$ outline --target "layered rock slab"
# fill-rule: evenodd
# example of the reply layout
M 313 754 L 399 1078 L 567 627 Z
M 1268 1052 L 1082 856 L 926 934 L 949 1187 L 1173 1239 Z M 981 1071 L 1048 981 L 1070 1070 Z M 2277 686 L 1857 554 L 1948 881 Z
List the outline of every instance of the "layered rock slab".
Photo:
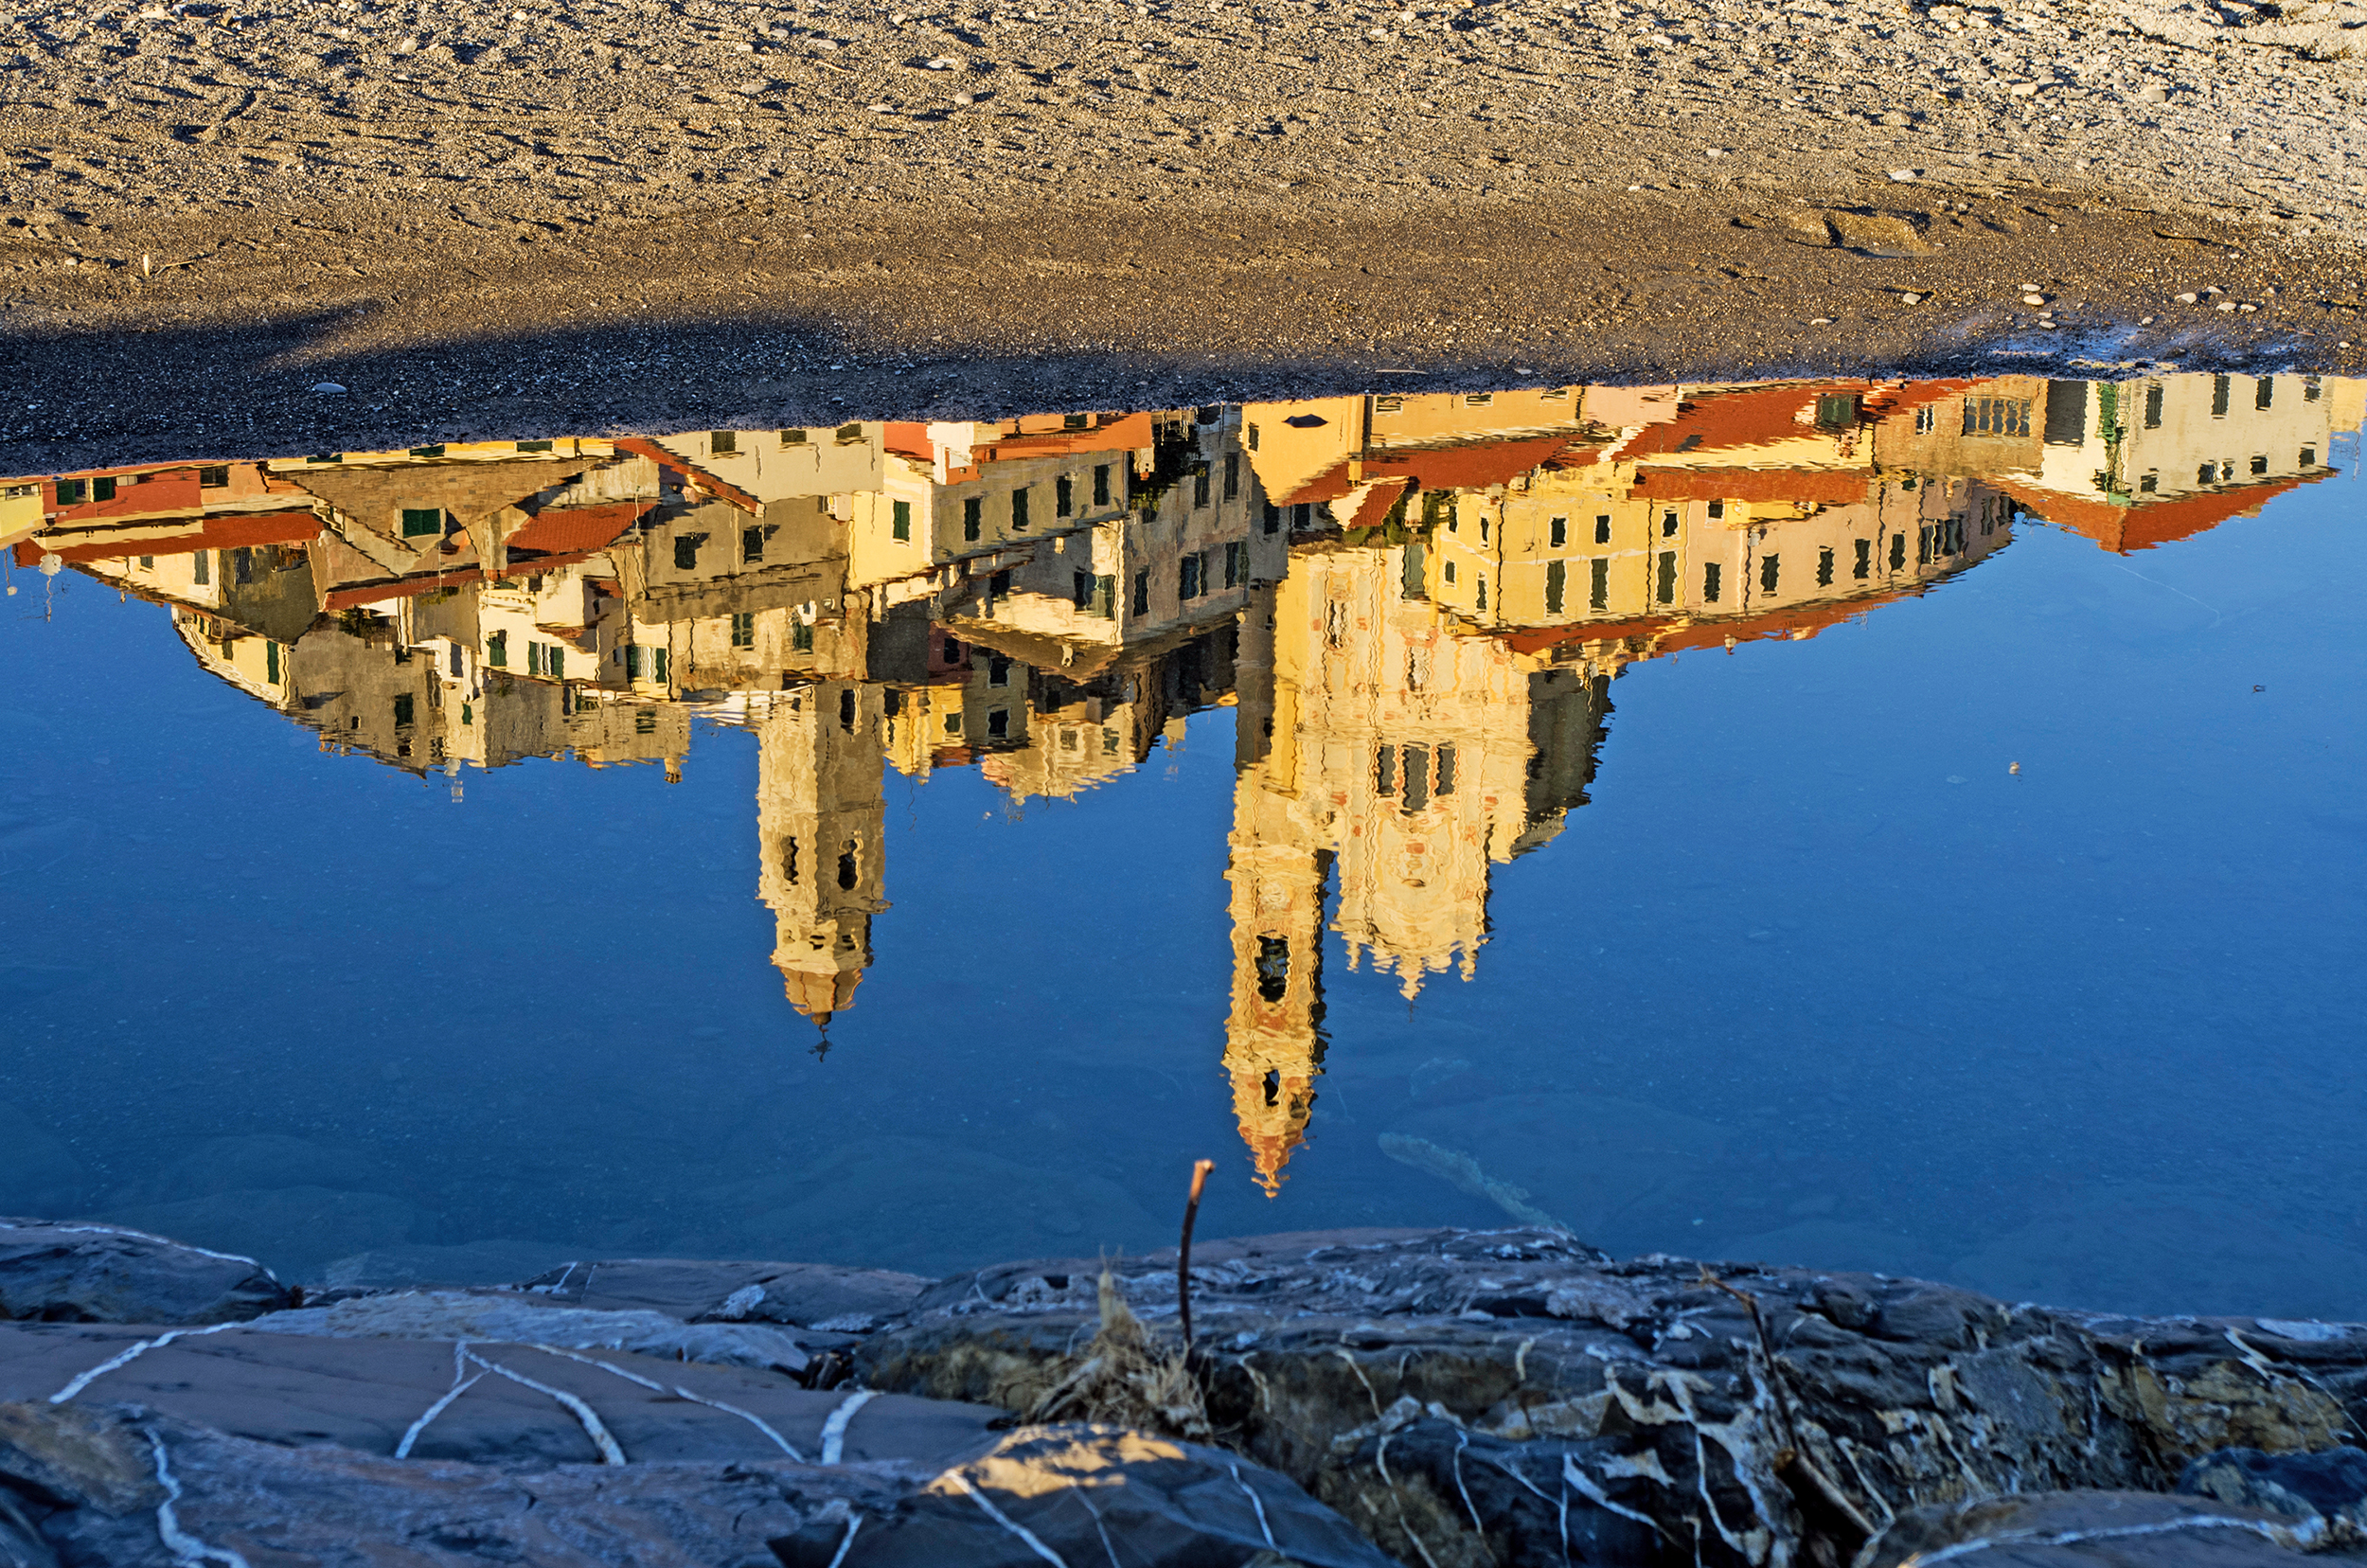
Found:
M 1102 1561 L 1113 1537 L 1126 1542 L 1128 1562 L 1168 1568 L 1267 1559 L 1324 1568 L 1379 1568 L 1388 1560 L 1290 1483 L 1219 1452 L 1097 1427 L 1032 1428 L 1008 1434 L 961 1463 L 937 1470 L 910 1465 L 686 1464 L 530 1467 L 385 1460 L 334 1448 L 294 1449 L 245 1439 L 132 1409 L 0 1404 L 0 1561 L 139 1568 L 206 1561 L 394 1568 L 509 1560 L 569 1568 L 996 1568 L 1025 1563 Z
M 1607 1561 L 1694 1560 L 1752 1565 L 1844 1561 L 1913 1509 L 2016 1490 L 2101 1488 L 2168 1492 L 2186 1461 L 2237 1442 L 2279 1451 L 2327 1447 L 2366 1410 L 2367 1331 L 2267 1320 L 2139 1321 L 2006 1306 L 1943 1284 L 1863 1274 L 1650 1257 L 1616 1263 L 1552 1230 L 1298 1235 L 1202 1246 L 1192 1270 L 1196 1358 L 1216 1431 L 1248 1454 L 1301 1482 L 1405 1562 L 1555 1563 L 1585 1542 Z M 866 1339 L 857 1363 L 871 1386 L 1023 1409 L 1091 1335 L 1095 1262 L 1074 1258 L 1001 1266 L 938 1282 L 904 1324 Z M 1173 1257 L 1151 1256 L 1120 1269 L 1133 1310 L 1154 1320 L 1177 1302 Z
M 294 1294 L 254 1259 L 217 1253 L 108 1225 L 0 1218 L 0 1319 L 196 1326 L 247 1319 L 294 1304 Z

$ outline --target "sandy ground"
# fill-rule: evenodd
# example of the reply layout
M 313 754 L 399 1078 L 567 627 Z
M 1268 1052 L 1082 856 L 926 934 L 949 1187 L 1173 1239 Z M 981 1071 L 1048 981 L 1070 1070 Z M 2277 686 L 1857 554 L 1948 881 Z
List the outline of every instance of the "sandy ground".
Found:
M 363 0 L 101 4 L 18 12 L 0 109 L 0 346 L 20 407 L 0 401 L 0 438 L 54 455 L 198 437 L 387 439 L 682 421 L 1175 402 L 1362 383 L 1390 370 L 1476 383 L 1878 365 L 1930 373 L 2007 353 L 2109 365 L 2161 361 L 2360 366 L 2367 160 L 2367 4 L 2025 0 L 2020 9 L 1763 0 L 1465 0 L 1398 9 L 1315 0 L 876 9 L 848 3 L 549 0 L 472 14 Z M 353 388 L 337 403 L 306 390 L 326 378 Z

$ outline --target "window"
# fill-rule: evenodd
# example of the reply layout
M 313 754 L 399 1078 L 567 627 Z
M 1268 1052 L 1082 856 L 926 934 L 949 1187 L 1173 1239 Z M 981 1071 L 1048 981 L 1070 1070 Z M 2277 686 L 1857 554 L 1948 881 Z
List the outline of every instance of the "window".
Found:
M 1394 395 L 1385 395 L 1375 398 L 1374 408 L 1376 413 L 1397 413 L 1403 410 L 1403 397 Z
M 1759 579 L 1762 592 L 1771 594 L 1777 590 L 1780 565 L 1778 555 L 1770 554 L 1761 558 Z
M 1819 587 L 1831 585 L 1834 577 L 1835 554 L 1831 547 L 1822 547 L 1820 551 L 1816 580 Z
M 1903 569 L 1905 562 L 1905 539 L 1903 533 L 1892 535 L 1891 542 L 1889 566 L 1891 570 L 1895 571 Z
M 1137 571 L 1133 579 L 1130 601 L 1132 615 L 1140 616 L 1149 614 L 1149 575 L 1147 569 Z
M 1936 412 L 1933 406 L 1927 404 L 1916 409 L 1914 413 L 1913 429 L 1916 434 L 1931 434 L 1936 427 Z
M 898 542 L 909 542 L 911 537 L 912 508 L 911 502 L 904 500 L 898 500 L 891 503 L 891 537 Z
M 229 482 L 229 469 L 227 465 L 201 467 L 198 472 L 199 484 L 201 488 L 226 488 Z
M 405 508 L 400 511 L 400 534 L 404 538 L 438 535 L 444 530 L 444 513 L 438 508 Z
M 2209 463 L 2198 465 L 2198 484 L 2207 486 L 2212 484 L 2217 479 L 2216 465 Z
M 415 698 L 411 693 L 395 695 L 392 701 L 393 722 L 397 727 L 412 726 L 415 721 Z
M 1604 557 L 1594 557 L 1590 561 L 1590 608 L 1598 611 L 1608 609 L 1609 574 L 1610 561 Z
M 1456 748 L 1450 744 L 1444 744 L 1437 749 L 1436 757 L 1437 773 L 1435 793 L 1443 797 L 1454 793 L 1455 781 Z
M 1198 554 L 1186 554 L 1180 560 L 1178 600 L 1188 600 L 1199 596 L 1201 591 L 1201 559 Z
M 1008 710 L 1001 708 L 989 710 L 988 717 L 988 730 L 990 739 L 1003 739 L 1008 736 Z
M 737 433 L 730 431 L 716 431 L 709 434 L 709 448 L 711 455 L 729 455 L 737 453 Z
M 1566 581 L 1566 562 L 1557 560 L 1548 562 L 1545 577 L 1544 599 L 1545 611 L 1550 616 L 1563 614 Z
M 643 650 L 637 645 L 628 645 L 623 650 L 626 676 L 630 680 L 642 679 L 644 672 Z
M 839 717 L 842 732 L 848 734 L 855 733 L 858 711 L 857 696 L 853 687 L 849 686 L 841 689 L 839 706 Z
M 1258 991 L 1262 1000 L 1270 1004 L 1282 1002 L 1287 992 L 1289 963 L 1289 945 L 1287 937 L 1275 935 L 1259 935 L 1255 966 Z
M 1487 609 L 1487 588 L 1486 579 L 1483 572 L 1475 578 L 1474 587 L 1475 593 L 1475 608 L 1481 610 Z
M 2215 376 L 2211 418 L 2223 419 L 2227 416 L 2231 402 L 2232 378 L 2226 375 Z
M 1594 541 L 1597 544 L 1608 544 L 1611 543 L 1612 518 L 1609 515 L 1600 515 L 1595 519 Z
M 1008 686 L 1012 660 L 1001 655 L 991 655 L 988 660 L 988 670 L 989 687 L 1004 687 Z
M 965 498 L 963 505 L 963 537 L 966 542 L 977 542 L 982 536 L 983 497 L 973 497 Z
M 413 456 L 423 458 L 439 458 L 445 455 L 446 448 L 441 444 L 433 444 L 408 449 L 408 454 Z
M 1228 501 L 1237 498 L 1239 486 L 1239 456 L 1237 453 L 1229 453 L 1224 457 L 1222 497 Z
M 1055 480 L 1056 503 L 1056 516 L 1066 518 L 1074 513 L 1074 482 L 1071 476 L 1064 474 Z
M 2145 392 L 2143 419 L 2144 427 L 2149 429 L 2160 428 L 2162 420 L 2163 398 L 2163 388 L 2160 383 L 2152 383 L 2147 385 Z
M 778 441 L 784 447 L 806 445 L 809 441 L 808 433 L 802 429 L 785 429 L 778 432 Z
M 2158 473 L 2149 472 L 2140 477 L 2139 490 L 2141 493 L 2155 493 L 2158 489 Z
M 56 490 L 58 506 L 69 506 L 82 504 L 89 498 L 89 481 L 82 479 L 62 479 L 57 482 Z
M 1101 748 L 1103 756 L 1116 756 L 1118 751 L 1119 736 L 1114 728 L 1103 727 L 1100 732 L 1102 744 Z
M 1711 520 L 1722 520 L 1725 515 L 1726 503 L 1722 500 L 1711 500 L 1706 507 L 1706 516 Z
M 1011 526 L 1014 530 L 1024 530 L 1030 526 L 1029 488 L 1022 487 L 1013 491 L 1011 497 Z
M 1672 538 L 1676 536 L 1679 526 L 1679 515 L 1676 510 L 1664 510 L 1661 522 L 1661 538 Z
M 1258 428 L 1255 424 L 1252 423 L 1245 426 L 1245 442 L 1249 450 L 1254 451 L 1259 450 L 1259 433 Z
M 756 563 L 762 561 L 764 553 L 764 535 L 761 527 L 753 526 L 743 528 L 741 542 L 741 558 L 743 563 Z
M 1275 535 L 1279 529 L 1281 518 L 1281 508 L 1270 503 L 1265 506 L 1263 520 L 1263 533 L 1270 537 Z
M 493 668 L 507 668 L 507 631 L 494 631 L 487 637 L 487 664 Z M 628 667 L 637 674 L 637 657 Z M 631 653 L 637 655 L 639 650 L 635 648 Z
M 1442 562 L 1443 580 L 1450 584 L 1455 583 L 1457 579 L 1456 563 L 1451 560 L 1448 560 Z
M 676 537 L 673 542 L 673 556 L 675 567 L 679 570 L 693 570 L 697 568 L 699 550 L 707 538 L 704 534 L 684 534 Z
M 2265 475 L 2269 471 L 2269 458 L 2264 454 L 2255 454 L 2250 461 L 2250 472 L 2256 476 Z
M 1720 600 L 1722 582 L 1722 571 L 1719 562 L 1705 563 L 1704 569 L 1702 597 L 1706 603 L 1717 603 Z
M 1490 521 L 1483 514 L 1478 523 L 1480 542 L 1484 544 L 1489 542 L 1490 535 Z
M 839 444 L 853 444 L 860 443 L 865 438 L 862 422 L 849 422 L 834 430 L 834 439 Z
M 1855 556 L 1853 569 L 1853 578 L 1863 580 L 1869 577 L 1871 566 L 1871 541 L 1864 539 L 1855 540 Z
M 1818 428 L 1827 431 L 1836 431 L 1855 425 L 1860 419 L 1860 398 L 1855 393 L 1822 394 L 1816 400 L 1815 416 Z
M 2312 375 L 2304 378 L 2304 401 L 2316 401 L 2321 399 L 2323 388 L 2322 379 L 2318 376 Z
M 1291 508 L 1291 527 L 1295 530 L 1305 530 L 1310 527 L 1312 524 L 1313 504 L 1309 503 L 1301 503 Z
M 2049 445 L 2079 446 L 2085 442 L 2088 429 L 2089 385 L 2088 382 L 2056 380 L 2048 382 L 2044 442 Z
M 280 648 L 276 642 L 266 640 L 266 678 L 269 683 L 277 684 L 280 679 Z
M 1390 744 L 1381 744 L 1377 749 L 1375 769 L 1376 792 L 1379 796 L 1390 797 L 1397 793 L 1397 748 Z
M 532 675 L 539 675 L 543 672 L 542 654 L 542 645 L 529 639 L 527 643 L 527 672 Z
M 2305 469 L 2315 466 L 2317 461 L 2317 454 L 2314 447 L 2305 447 L 2300 450 L 2299 456 L 2299 466 Z
M 1011 592 L 1012 575 L 1009 569 L 993 573 L 988 583 L 987 595 L 989 610 L 995 601 L 1007 597 Z
M 661 684 L 668 679 L 668 654 L 667 650 L 659 648 L 651 650 L 652 678 Z
M 1656 600 L 1663 605 L 1673 603 L 1677 586 L 1677 554 L 1673 551 L 1664 551 L 1659 555 L 1656 586 Z M 1827 550 L 1826 557 L 1829 563 L 1830 554 Z
M 1403 809 L 1407 813 L 1418 812 L 1426 808 L 1430 799 L 1430 755 L 1427 747 L 1410 745 L 1404 748 L 1403 758 L 1405 788 Z
M 241 586 L 251 584 L 254 579 L 254 551 L 247 547 L 240 547 L 226 553 L 232 568 L 232 579 L 235 583 Z M 398 661 L 408 658 L 407 650 L 399 650 Z
M 1549 547 L 1562 547 L 1567 542 L 1567 517 L 1554 517 L 1549 520 Z
M 2265 376 L 2256 379 L 2254 406 L 2256 410 L 2265 411 L 2272 407 L 2274 389 L 2273 378 Z
M 751 613 L 734 613 L 730 618 L 730 647 L 739 650 L 753 650 L 755 639 L 755 615 Z
M 514 450 L 523 453 L 547 453 L 554 450 L 554 443 L 549 440 L 519 440 L 514 443 Z
M 1247 579 L 1247 546 L 1244 543 L 1231 542 L 1223 546 L 1223 586 L 1228 589 L 1237 587 Z
M 1081 413 L 1071 413 L 1063 416 L 1061 428 L 1065 431 L 1080 431 L 1088 428 L 1090 420 L 1088 415 Z
M 1965 401 L 1963 435 L 1968 436 L 2027 437 L 2030 433 L 2030 401 L 1996 398 L 1972 398 Z
M 794 886 L 800 882 L 799 851 L 798 839 L 787 836 L 782 842 L 780 864 L 784 881 L 788 885 Z
M 1493 397 L 1492 393 L 1475 393 L 1467 395 L 1464 401 L 1467 406 L 1481 407 L 1492 405 Z
M 153 556 L 145 555 L 138 558 L 138 564 L 143 569 L 152 569 L 155 561 Z
M 1192 472 L 1193 490 L 1193 506 L 1196 509 L 1208 507 L 1211 497 L 1211 474 L 1208 467 L 1205 463 L 1195 466 Z
M 850 840 L 839 857 L 837 875 L 838 885 L 843 890 L 852 890 L 859 884 L 860 871 L 858 846 Z
M 563 678 L 563 650 L 554 644 L 544 650 L 544 673 L 554 679 Z
M 1097 508 L 1106 507 L 1111 504 L 1110 465 L 1098 465 L 1094 469 L 1093 490 L 1093 505 Z
M 949 736 L 956 736 L 962 734 L 963 722 L 963 714 L 959 711 L 952 711 L 946 714 L 944 729 Z
M 814 630 L 812 624 L 792 617 L 792 651 L 798 653 L 811 653 L 814 646 Z

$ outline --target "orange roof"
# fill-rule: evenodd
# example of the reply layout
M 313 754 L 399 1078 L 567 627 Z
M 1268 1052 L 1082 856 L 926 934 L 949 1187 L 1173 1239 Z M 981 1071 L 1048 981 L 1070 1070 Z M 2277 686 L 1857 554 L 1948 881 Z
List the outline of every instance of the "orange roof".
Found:
M 1866 398 L 1878 390 L 1869 382 L 1838 382 L 1823 383 L 1800 383 L 1707 394 L 1680 403 L 1677 417 L 1671 421 L 1646 426 L 1615 451 L 1616 457 L 1639 458 L 1705 448 L 1720 451 L 1766 446 L 1814 431 L 1813 424 L 1804 425 L 1796 416 L 1824 394 L 1852 394 Z
M 677 472 L 695 477 L 702 488 L 748 511 L 761 512 L 763 504 L 744 490 L 713 473 L 684 455 L 658 445 L 653 441 L 638 437 L 619 437 L 613 439 L 614 450 L 647 457 Z
M 324 609 L 330 611 L 355 607 L 397 597 L 416 596 L 484 580 L 484 575 L 479 569 L 472 567 L 426 576 L 394 579 L 375 584 L 345 587 L 329 592 L 324 597 Z
M 1509 438 L 1435 448 L 1398 449 L 1367 455 L 1363 467 L 1365 478 L 1403 474 L 1423 490 L 1485 490 L 1533 471 L 1577 444 L 1566 434 Z
M 2224 490 L 2204 491 L 2173 499 L 2127 505 L 2050 491 L 2023 482 L 1998 480 L 1992 483 L 2045 519 L 2092 538 L 2105 548 L 2122 554 L 2153 547 L 2201 533 L 2237 515 L 2251 516 L 2279 493 L 2323 477 L 2326 473 L 2287 477 Z
M 585 507 L 547 508 L 536 514 L 507 542 L 509 548 L 542 552 L 590 552 L 603 548 L 654 508 L 655 502 L 630 501 Z
M 321 521 L 310 508 L 290 508 L 267 512 L 209 514 L 188 519 L 193 531 L 164 536 L 80 544 L 54 552 L 67 562 L 85 562 L 145 556 L 190 554 L 202 549 L 238 548 L 277 543 L 303 543 L 319 536 Z M 15 544 L 16 563 L 35 566 L 45 550 L 38 535 Z
M 1390 510 L 1409 487 L 1410 481 L 1404 477 L 1380 480 L 1371 487 L 1352 516 L 1344 521 L 1343 526 L 1352 528 L 1378 526 L 1385 520 Z
M 1649 639 L 1652 655 L 1723 646 L 1727 640 L 1753 641 L 1780 636 L 1813 635 L 1825 629 L 1858 617 L 1878 605 L 1925 593 L 1933 579 L 1881 592 L 1809 603 L 1736 617 L 1666 615 L 1600 623 L 1580 623 L 1496 633 L 1498 640 L 1522 653 L 1536 654 L 1563 643 L 1611 641 L 1637 637 Z
M 1873 480 L 1867 471 L 1787 468 L 1753 468 L 1736 466 L 1697 469 L 1640 468 L 1628 495 L 1634 499 L 1664 501 L 1721 500 L 1841 505 L 1865 500 Z

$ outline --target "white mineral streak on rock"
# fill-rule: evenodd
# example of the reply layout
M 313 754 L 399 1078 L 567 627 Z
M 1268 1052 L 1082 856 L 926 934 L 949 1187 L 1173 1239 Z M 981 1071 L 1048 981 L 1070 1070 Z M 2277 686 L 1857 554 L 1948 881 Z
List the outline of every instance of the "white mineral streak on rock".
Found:
M 841 1568 L 851 1548 L 857 1532 L 861 1526 L 863 1517 L 858 1513 L 849 1517 L 846 1531 L 829 1563 L 828 1568 Z
M 1666 1532 L 1649 1516 L 1622 1505 L 1611 1498 L 1606 1490 L 1578 1466 L 1575 1455 L 1565 1452 L 1562 1456 L 1562 1480 L 1567 1489 L 1575 1491 L 1594 1506 L 1649 1527 L 1666 1539 Z M 1566 1551 L 1567 1538 L 1566 1497 L 1563 1502 L 1562 1536 Z M 1667 1479 L 1664 1473 L 1658 1478 L 1665 1484 Z
M 180 1526 L 174 1506 L 182 1494 L 181 1485 L 169 1469 L 166 1445 L 152 1431 L 146 1434 L 153 1454 L 155 1476 L 166 1493 L 166 1500 L 159 1504 L 156 1510 L 159 1540 L 184 1568 L 205 1562 L 219 1563 L 227 1568 L 250 1568 L 245 1559 L 234 1550 L 214 1546 L 188 1534 Z
M 820 1462 L 826 1465 L 841 1464 L 845 1434 L 854 1415 L 878 1395 L 875 1390 L 862 1390 L 852 1394 L 832 1410 L 822 1428 L 822 1447 Z
M 277 1278 L 255 1259 L 246 1256 L 214 1251 L 178 1240 L 123 1227 L 98 1224 L 55 1224 L 45 1221 L 36 1221 L 40 1228 L 62 1234 L 81 1234 L 114 1236 L 148 1241 L 219 1260 L 244 1263 L 254 1266 L 274 1279 Z M 27 1228 L 7 1221 L 0 1221 L 0 1231 Z
M 469 1373 L 466 1342 L 455 1342 L 454 1347 L 454 1376 L 453 1385 L 424 1411 L 407 1429 L 394 1451 L 393 1458 L 408 1458 L 418 1439 L 437 1417 L 484 1376 L 484 1372 Z
M 602 1463 L 614 1466 L 622 1466 L 629 1462 L 622 1450 L 592 1407 L 579 1397 L 570 1392 L 530 1379 L 502 1364 L 486 1360 L 462 1345 L 459 1351 L 471 1362 L 488 1371 L 554 1399 L 575 1417 L 601 1455 Z
M 2227 1516 L 2203 1515 L 2131 1525 L 2053 1532 L 2011 1532 L 1962 1541 L 1918 1555 L 1913 1559 L 1918 1568 L 2000 1548 L 2067 1545 L 2079 1542 L 2147 1537 L 2182 1531 L 2221 1528 L 2240 1530 L 2256 1534 L 2283 1547 L 2296 1544 L 2296 1533 L 2262 1521 Z
M 792 1460 L 803 1462 L 803 1454 L 767 1422 L 753 1413 L 740 1407 L 706 1398 L 679 1385 L 668 1386 L 610 1363 L 568 1349 L 545 1344 L 535 1344 L 532 1349 L 596 1368 L 654 1392 L 672 1395 L 748 1421 Z
M 1249 1500 L 1256 1517 L 1261 1533 L 1269 1548 L 1279 1550 L 1272 1530 L 1263 1504 L 1253 1488 L 1241 1478 L 1238 1464 L 1233 1464 L 1228 1467 L 1235 1483 Z
M 250 1326 L 242 1323 L 228 1323 L 192 1329 L 174 1329 L 150 1340 L 137 1342 L 105 1362 L 80 1374 L 46 1400 L 52 1404 L 62 1404 L 74 1399 L 98 1379 L 129 1363 L 149 1351 L 186 1337 L 203 1336 Z
M 2349 1330 L 2343 1327 L 2318 1322 L 2260 1318 L 2253 1320 L 2259 1328 L 2284 1339 L 2299 1343 L 2325 1343 L 2347 1338 Z
M 764 1287 L 759 1284 L 751 1284 L 733 1291 L 714 1312 L 714 1316 L 724 1321 L 737 1322 L 745 1320 L 765 1298 Z

